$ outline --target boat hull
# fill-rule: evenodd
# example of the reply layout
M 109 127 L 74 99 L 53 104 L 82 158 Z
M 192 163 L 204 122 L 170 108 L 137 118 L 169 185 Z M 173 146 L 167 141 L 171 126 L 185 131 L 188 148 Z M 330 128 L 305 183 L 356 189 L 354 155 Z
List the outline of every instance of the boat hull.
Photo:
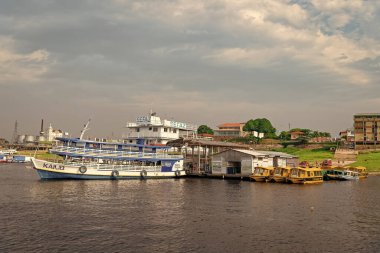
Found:
M 57 163 L 53 163 L 41 160 L 33 159 L 33 164 L 40 178 L 44 180 L 55 179 L 66 179 L 89 180 L 113 180 L 134 179 L 173 178 L 177 178 L 185 176 L 186 172 L 182 170 L 163 172 L 159 171 L 147 171 L 143 170 L 129 171 L 111 169 L 109 170 L 99 170 L 95 168 L 88 167 L 83 174 L 80 170 L 80 166 L 71 166 Z
M 287 181 L 287 177 L 281 176 L 273 176 L 272 180 L 273 178 L 273 182 L 274 181 L 278 183 L 286 183 Z
M 251 176 L 251 179 L 256 182 L 266 182 L 267 178 L 266 176 Z
M 287 180 L 291 183 L 296 184 L 318 184 L 323 183 L 323 179 L 321 178 L 290 178 Z

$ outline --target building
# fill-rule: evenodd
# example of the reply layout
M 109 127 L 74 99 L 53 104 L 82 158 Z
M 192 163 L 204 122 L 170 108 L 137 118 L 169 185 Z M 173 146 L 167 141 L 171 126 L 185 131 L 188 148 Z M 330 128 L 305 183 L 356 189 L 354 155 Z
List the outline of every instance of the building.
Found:
M 316 137 L 310 138 L 309 142 L 314 143 L 322 143 L 331 142 L 332 140 L 332 138 L 330 137 L 323 136 L 320 136 Z
M 221 141 L 217 141 L 209 140 L 202 138 L 181 138 L 179 139 L 170 141 L 166 144 L 169 146 L 176 149 L 182 153 L 184 157 L 184 165 L 189 175 L 211 174 L 212 156 L 223 151 L 233 149 L 250 149 L 250 145 Z
M 136 122 L 127 123 L 126 127 L 127 129 L 127 134 L 123 136 L 124 142 L 139 144 L 165 144 L 169 141 L 178 139 L 181 137 L 195 136 L 197 131 L 197 126 L 192 124 L 184 123 L 171 120 L 162 119 L 155 114 L 157 113 L 152 113 L 147 116 L 143 116 L 137 117 Z
M 294 132 L 290 132 L 291 138 L 291 140 L 295 140 L 299 138 L 300 137 L 305 135 L 305 133 L 301 131 L 292 131 Z
M 246 177 L 252 174 L 255 167 L 274 167 L 297 166 L 298 164 L 298 157 L 294 156 L 284 153 L 280 152 L 262 151 L 251 150 L 235 149 L 231 149 L 212 155 L 212 175 L 237 175 L 242 177 Z
M 68 133 L 66 133 L 61 130 L 53 129 L 52 125 L 50 124 L 48 129 L 47 130 L 44 134 L 43 136 L 45 136 L 45 140 L 49 142 L 55 141 L 56 138 L 60 138 L 66 136 L 68 136 Z
M 366 149 L 379 148 L 380 132 L 380 113 L 365 113 L 359 114 L 354 115 L 354 121 L 355 143 L 355 149 Z
M 228 137 L 232 138 L 241 137 L 245 137 L 247 134 L 247 132 L 243 131 L 243 126 L 244 128 L 245 123 L 226 123 L 219 125 L 217 130 L 214 130 L 214 135 L 217 137 Z
M 342 140 L 344 140 L 348 142 L 354 142 L 355 140 L 355 135 L 353 130 L 349 129 L 342 131 L 339 133 L 339 138 Z

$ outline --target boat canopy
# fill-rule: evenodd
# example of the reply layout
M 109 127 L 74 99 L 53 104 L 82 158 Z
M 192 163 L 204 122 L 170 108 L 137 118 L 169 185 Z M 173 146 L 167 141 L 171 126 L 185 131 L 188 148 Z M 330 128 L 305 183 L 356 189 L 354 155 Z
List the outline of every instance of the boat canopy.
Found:
M 166 146 L 157 146 L 153 145 L 135 144 L 128 143 L 112 142 L 105 142 L 89 140 L 82 140 L 78 138 L 71 138 L 59 137 L 55 139 L 57 140 L 66 143 L 80 143 L 86 145 L 86 144 L 109 145 L 121 146 L 134 147 L 142 148 L 159 149 L 168 149 L 172 147 Z

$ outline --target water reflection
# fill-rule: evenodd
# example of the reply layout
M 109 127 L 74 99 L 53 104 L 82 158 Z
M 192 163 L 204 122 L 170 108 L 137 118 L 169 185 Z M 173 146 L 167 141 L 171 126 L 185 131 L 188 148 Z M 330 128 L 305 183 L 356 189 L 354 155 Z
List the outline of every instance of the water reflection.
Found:
M 64 252 L 91 251 L 124 252 L 250 252 L 254 251 L 297 252 L 321 251 L 326 252 L 379 252 L 380 177 L 371 177 L 366 180 L 351 182 L 328 182 L 321 185 L 308 186 L 256 183 L 237 181 L 197 179 L 168 180 L 90 181 L 40 181 L 33 170 L 27 169 L 20 165 L 0 166 L 0 223 L 4 232 L 0 238 L 0 252 L 33 252 L 60 251 Z

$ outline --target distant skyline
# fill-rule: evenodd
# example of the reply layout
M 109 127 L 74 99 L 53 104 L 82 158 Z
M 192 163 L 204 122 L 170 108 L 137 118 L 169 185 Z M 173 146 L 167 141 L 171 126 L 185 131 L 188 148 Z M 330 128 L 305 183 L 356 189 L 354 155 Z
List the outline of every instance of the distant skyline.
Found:
M 91 118 L 89 136 L 122 136 L 126 122 L 134 121 L 137 116 L 146 115 L 152 108 L 161 117 L 200 125 L 205 124 L 213 128 L 223 122 L 242 122 L 256 118 L 268 118 L 279 131 L 298 127 L 330 132 L 335 135 L 341 130 L 352 127 L 354 113 L 380 113 L 380 1 L 340 0 L 257 0 L 224 1 L 146 0 L 75 1 L 33 0 L 1 0 L 0 5 L 0 137 L 11 138 L 15 121 L 19 121 L 19 133 L 38 135 L 42 117 L 46 127 L 51 123 L 55 127 L 79 136 L 81 128 Z

